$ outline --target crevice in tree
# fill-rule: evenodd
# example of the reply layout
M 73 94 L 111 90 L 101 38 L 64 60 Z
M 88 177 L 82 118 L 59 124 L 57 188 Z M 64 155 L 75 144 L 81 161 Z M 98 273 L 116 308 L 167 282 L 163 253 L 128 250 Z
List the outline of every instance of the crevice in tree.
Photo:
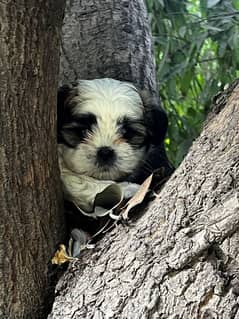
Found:
M 44 308 L 43 314 L 44 313 L 45 314 L 44 318 L 48 318 L 47 317 L 50 313 L 52 311 L 52 307 L 55 299 L 57 296 L 57 292 L 55 295 L 55 289 L 58 282 L 65 272 L 67 271 L 68 265 L 67 263 L 60 265 L 53 265 L 50 260 L 48 264 L 48 270 L 47 274 L 48 280 L 48 285 L 45 293 Z

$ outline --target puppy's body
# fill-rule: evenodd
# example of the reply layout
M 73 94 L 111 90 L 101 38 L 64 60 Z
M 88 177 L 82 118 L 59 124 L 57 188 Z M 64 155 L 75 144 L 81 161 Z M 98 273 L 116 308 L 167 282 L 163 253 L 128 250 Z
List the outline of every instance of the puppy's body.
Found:
M 155 103 L 145 106 L 140 94 L 132 84 L 111 79 L 97 79 L 95 80 L 82 80 L 72 87 L 64 87 L 59 91 L 58 98 L 58 141 L 62 156 L 66 166 L 72 171 L 98 179 L 119 181 L 128 180 L 132 182 L 140 182 L 155 169 L 161 167 L 163 162 L 162 159 L 166 157 L 162 144 L 167 128 L 167 118 L 163 110 Z

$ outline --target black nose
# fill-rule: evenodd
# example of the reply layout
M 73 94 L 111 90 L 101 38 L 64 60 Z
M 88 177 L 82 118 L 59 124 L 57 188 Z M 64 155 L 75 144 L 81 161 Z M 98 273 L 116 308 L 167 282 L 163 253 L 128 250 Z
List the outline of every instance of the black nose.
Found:
M 101 147 L 100 147 L 97 152 L 97 163 L 100 165 L 112 165 L 114 162 L 116 158 L 116 156 L 115 152 L 112 148 L 105 146 Z

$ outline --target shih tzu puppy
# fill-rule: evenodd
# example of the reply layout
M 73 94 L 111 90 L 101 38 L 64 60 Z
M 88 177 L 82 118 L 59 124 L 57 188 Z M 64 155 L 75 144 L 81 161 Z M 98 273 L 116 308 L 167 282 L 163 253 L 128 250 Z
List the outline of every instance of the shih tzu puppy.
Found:
M 62 157 L 66 166 L 73 172 L 102 180 L 111 180 L 119 182 L 126 181 L 139 184 L 156 169 L 162 167 L 171 170 L 165 153 L 163 143 L 167 128 L 167 117 L 160 105 L 151 98 L 147 99 L 142 92 L 138 91 L 134 85 L 130 83 L 107 78 L 91 80 L 80 80 L 72 86 L 63 86 L 58 93 L 58 142 Z

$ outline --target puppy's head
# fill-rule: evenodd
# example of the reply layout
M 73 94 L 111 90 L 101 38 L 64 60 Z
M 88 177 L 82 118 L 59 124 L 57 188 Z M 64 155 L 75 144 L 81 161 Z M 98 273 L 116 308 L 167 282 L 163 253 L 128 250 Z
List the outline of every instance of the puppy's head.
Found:
M 153 125 L 146 114 L 141 97 L 134 86 L 132 84 L 111 79 L 98 79 L 94 80 L 82 80 L 72 87 L 64 87 L 59 90 L 58 97 L 58 141 L 63 161 L 68 168 L 77 173 L 100 179 L 109 180 L 122 180 L 126 178 L 139 166 L 142 161 L 150 143 L 150 138 Z M 151 129 L 147 127 L 150 122 Z

